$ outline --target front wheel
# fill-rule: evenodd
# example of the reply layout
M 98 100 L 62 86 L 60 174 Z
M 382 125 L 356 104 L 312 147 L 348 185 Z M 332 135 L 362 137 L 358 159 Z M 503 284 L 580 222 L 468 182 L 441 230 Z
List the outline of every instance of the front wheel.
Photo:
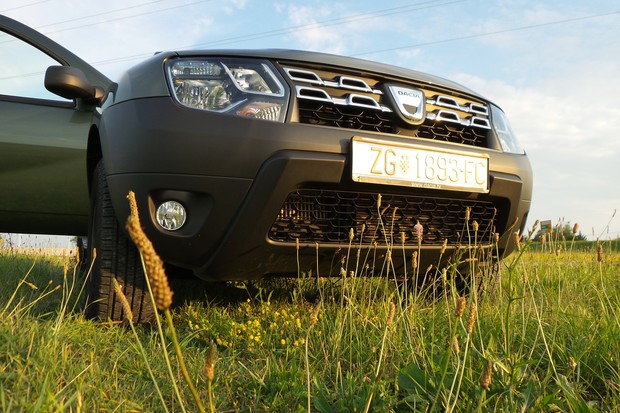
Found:
M 156 315 L 149 294 L 139 252 L 117 220 L 111 201 L 103 161 L 100 161 L 94 171 L 91 189 L 88 248 L 89 252 L 88 256 L 92 261 L 92 269 L 88 276 L 85 314 L 86 318 L 94 318 L 107 321 L 122 321 L 128 318 L 121 302 L 114 289 L 113 279 L 116 278 L 131 308 L 133 321 L 139 323 L 144 323 L 152 321 Z

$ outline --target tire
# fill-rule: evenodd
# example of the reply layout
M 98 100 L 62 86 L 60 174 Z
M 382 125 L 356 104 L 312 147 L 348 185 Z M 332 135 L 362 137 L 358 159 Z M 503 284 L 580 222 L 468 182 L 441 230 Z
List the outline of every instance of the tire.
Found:
M 148 291 L 140 256 L 135 246 L 117 220 L 111 201 L 103 161 L 100 161 L 94 171 L 91 188 L 91 209 L 89 222 L 88 255 L 92 261 L 92 271 L 88 274 L 85 313 L 86 318 L 117 322 L 127 320 L 127 315 L 119 298 L 114 290 L 113 277 L 119 283 L 132 311 L 133 323 L 146 323 L 154 320 L 155 314 Z

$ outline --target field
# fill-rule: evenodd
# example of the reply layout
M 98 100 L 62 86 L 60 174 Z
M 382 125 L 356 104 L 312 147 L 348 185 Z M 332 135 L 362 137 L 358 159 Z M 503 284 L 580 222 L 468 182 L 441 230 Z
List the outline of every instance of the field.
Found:
M 617 240 L 597 243 L 574 243 L 570 241 L 545 246 L 523 243 L 520 251 L 505 259 L 500 268 L 501 282 L 493 292 L 465 297 L 455 291 L 452 270 L 436 273 L 436 285 L 413 290 L 386 278 L 361 278 L 346 270 L 338 279 L 317 279 L 307 274 L 296 278 L 232 284 L 198 284 L 185 281 L 172 282 L 176 302 L 170 314 L 175 330 L 169 330 L 162 314 L 161 335 L 158 326 L 118 325 L 85 320 L 81 315 L 83 276 L 71 259 L 2 251 L 0 255 L 0 405 L 1 411 L 133 412 L 194 412 L 204 406 L 205 411 L 234 412 L 267 411 L 277 412 L 306 411 L 327 412 L 404 411 L 620 411 L 620 254 Z M 194 396 L 186 382 L 174 348 L 177 343 L 185 362 L 189 379 L 198 392 Z

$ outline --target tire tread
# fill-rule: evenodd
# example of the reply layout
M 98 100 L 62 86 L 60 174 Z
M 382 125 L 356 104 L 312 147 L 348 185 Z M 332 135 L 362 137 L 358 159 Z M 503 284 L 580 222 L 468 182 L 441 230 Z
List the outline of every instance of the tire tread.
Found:
M 114 289 L 113 278 L 117 279 L 130 306 L 133 314 L 133 321 L 139 323 L 151 322 L 154 318 L 155 313 L 151 302 L 139 252 L 117 220 L 112 204 L 103 162 L 99 162 L 94 172 L 91 199 L 91 221 L 89 239 L 89 248 L 97 248 L 96 258 L 91 250 L 89 256 L 95 258 L 88 282 L 88 293 L 85 314 L 88 318 L 97 318 L 103 320 L 122 321 L 127 319 L 123 306 Z

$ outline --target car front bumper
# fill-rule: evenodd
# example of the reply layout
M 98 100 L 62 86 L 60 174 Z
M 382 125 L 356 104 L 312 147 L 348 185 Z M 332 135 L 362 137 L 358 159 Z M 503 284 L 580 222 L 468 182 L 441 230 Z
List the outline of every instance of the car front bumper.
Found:
M 310 237 L 302 239 L 274 237 L 274 225 L 292 193 L 309 190 L 326 194 L 344 193 L 364 193 L 376 200 L 376 195 L 410 197 L 453 200 L 462 206 L 484 203 L 497 209 L 497 215 L 484 233 L 487 240 L 497 231 L 502 237 L 492 248 L 499 256 L 514 249 L 512 233 L 523 227 L 530 207 L 532 174 L 527 156 L 505 154 L 498 151 L 475 148 L 490 156 L 490 192 L 484 194 L 357 183 L 352 181 L 349 150 L 353 136 L 363 136 L 410 143 L 412 138 L 291 123 L 285 124 L 250 120 L 180 108 L 165 97 L 123 102 L 108 108 L 102 118 L 100 127 L 112 200 L 119 220 L 125 221 L 129 212 L 126 196 L 130 190 L 136 193 L 143 227 L 163 260 L 172 265 L 188 269 L 204 279 L 248 279 L 270 274 L 293 274 L 311 269 L 323 275 L 338 274 L 346 257 L 363 245 L 365 250 L 374 252 L 372 265 L 377 267 L 389 249 L 397 252 L 391 255 L 404 265 L 417 250 L 421 267 L 437 263 L 441 256 L 442 242 L 401 245 L 397 235 L 386 238 L 385 231 L 368 244 L 360 237 L 327 242 Z M 173 199 L 184 205 L 187 211 L 187 224 L 173 233 L 160 228 L 155 221 L 155 211 L 160 202 Z M 415 143 L 431 149 L 439 147 L 456 149 L 459 145 L 415 139 Z M 449 243 L 448 248 L 455 250 L 472 241 L 472 234 L 465 228 L 468 239 Z M 384 227 L 390 225 L 390 210 L 382 216 Z M 454 216 L 441 219 L 463 219 L 463 210 L 458 210 Z

